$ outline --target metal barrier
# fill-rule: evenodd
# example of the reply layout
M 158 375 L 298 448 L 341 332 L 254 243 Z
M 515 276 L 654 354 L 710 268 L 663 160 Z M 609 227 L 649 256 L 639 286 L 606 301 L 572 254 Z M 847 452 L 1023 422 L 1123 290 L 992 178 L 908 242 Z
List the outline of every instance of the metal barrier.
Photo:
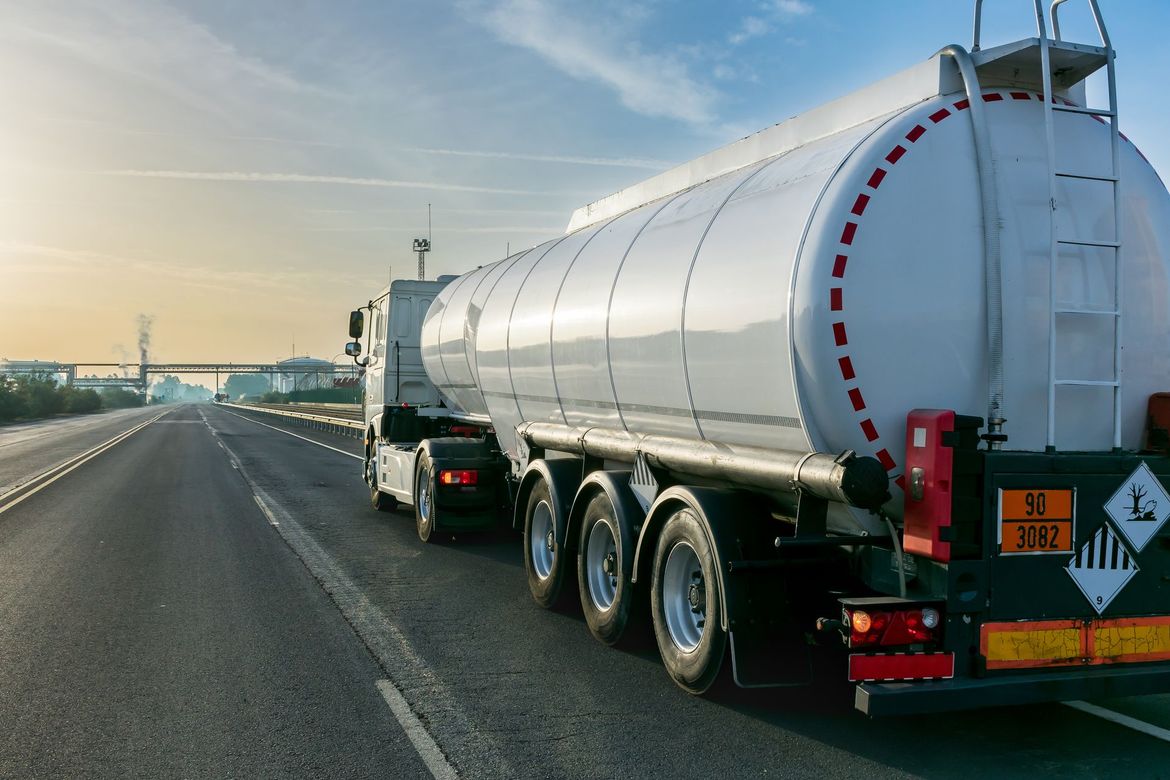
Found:
M 362 421 L 333 416 L 290 410 L 286 408 L 275 408 L 257 405 L 222 402 L 218 406 L 230 407 L 244 411 L 260 413 L 289 419 L 309 428 L 362 439 L 364 434 L 365 425 Z

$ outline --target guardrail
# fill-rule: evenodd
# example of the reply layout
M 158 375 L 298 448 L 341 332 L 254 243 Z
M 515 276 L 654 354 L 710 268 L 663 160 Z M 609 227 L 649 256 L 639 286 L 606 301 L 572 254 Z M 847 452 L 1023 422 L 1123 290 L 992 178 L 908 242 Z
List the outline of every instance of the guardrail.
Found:
M 268 406 L 222 402 L 220 406 L 236 408 L 243 411 L 260 413 L 289 419 L 310 428 L 358 438 L 362 438 L 365 430 L 364 421 L 334 416 L 319 414 L 306 411 L 296 411 L 286 408 L 275 408 Z

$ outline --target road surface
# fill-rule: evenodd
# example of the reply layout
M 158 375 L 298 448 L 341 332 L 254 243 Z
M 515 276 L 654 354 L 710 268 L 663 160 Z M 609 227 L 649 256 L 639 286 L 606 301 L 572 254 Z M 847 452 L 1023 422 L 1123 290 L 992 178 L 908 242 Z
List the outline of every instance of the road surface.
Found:
M 1149 734 L 1058 704 L 875 721 L 853 712 L 847 687 L 725 693 L 713 699 L 687 697 L 665 676 L 650 640 L 627 652 L 605 648 L 591 639 L 580 615 L 541 611 L 528 596 L 518 538 L 510 533 L 462 537 L 426 547 L 417 541 L 410 513 L 374 513 L 360 478 L 360 442 L 210 405 L 186 405 L 107 418 L 101 432 L 82 426 L 71 446 L 50 435 L 6 448 L 0 432 L 0 483 L 24 485 L 0 499 L 0 776 L 609 777 L 1035 777 L 1170 777 L 1170 696 L 1094 704 L 1146 724 Z M 132 433 L 91 457 L 77 455 L 131 429 Z M 28 481 L 63 460 L 66 467 Z

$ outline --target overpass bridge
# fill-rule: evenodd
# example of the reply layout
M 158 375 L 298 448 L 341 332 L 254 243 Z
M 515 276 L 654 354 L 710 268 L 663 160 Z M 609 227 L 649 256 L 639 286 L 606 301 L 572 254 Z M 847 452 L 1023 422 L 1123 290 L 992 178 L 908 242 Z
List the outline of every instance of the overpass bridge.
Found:
M 61 376 L 66 384 L 81 388 L 119 387 L 145 392 L 151 375 L 170 374 L 198 374 L 215 375 L 215 386 L 218 393 L 221 375 L 242 374 L 268 375 L 272 385 L 277 376 L 298 375 L 316 375 L 339 379 L 355 380 L 361 376 L 361 369 L 357 365 L 280 363 L 234 363 L 230 362 L 212 363 L 177 362 L 173 363 L 101 363 L 77 362 L 35 361 L 0 361 L 0 374 L 27 374 Z M 101 373 L 114 374 L 110 369 L 121 371 L 122 375 L 96 376 Z

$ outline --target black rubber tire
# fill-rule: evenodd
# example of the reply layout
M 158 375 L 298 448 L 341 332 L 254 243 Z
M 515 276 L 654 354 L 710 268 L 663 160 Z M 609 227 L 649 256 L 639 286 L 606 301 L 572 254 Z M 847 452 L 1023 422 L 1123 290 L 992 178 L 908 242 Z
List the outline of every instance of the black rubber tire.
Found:
M 366 465 L 366 481 L 370 491 L 370 498 L 371 506 L 376 510 L 386 512 L 394 511 L 398 505 L 398 500 L 393 496 L 381 491 L 377 488 L 376 477 L 374 473 L 376 465 L 372 459 L 367 454 Z
M 547 483 L 542 478 L 533 487 L 529 495 L 525 513 L 523 544 L 525 568 L 530 591 L 535 602 L 546 609 L 562 609 L 570 603 L 569 595 L 572 591 L 564 586 L 566 582 L 571 580 L 569 556 L 565 554 L 562 540 L 558 539 L 554 530 L 553 558 L 548 577 L 542 579 L 535 570 L 530 542 L 534 513 L 542 502 L 546 503 L 553 515 L 553 525 L 554 529 L 558 526 L 555 509 Z
M 438 511 L 434 500 L 435 492 L 435 478 L 427 452 L 421 452 L 418 457 L 414 475 L 413 488 L 416 529 L 419 539 L 426 544 L 436 540 L 436 528 L 438 520 Z M 425 480 L 426 485 L 425 504 L 427 512 L 425 518 L 420 507 L 420 493 L 419 486 Z
M 727 643 L 727 634 L 722 628 L 721 599 L 714 555 L 701 523 L 689 508 L 683 508 L 668 517 L 656 543 L 651 591 L 652 620 L 657 644 L 666 670 L 677 685 L 692 694 L 703 694 L 717 681 L 723 664 Z M 669 553 L 680 543 L 689 544 L 698 558 L 706 594 L 705 602 L 703 634 L 697 646 L 687 653 L 674 642 L 667 626 L 663 601 L 664 574 Z
M 613 647 L 621 642 L 630 625 L 637 596 L 632 583 L 634 542 L 632 532 L 628 525 L 620 522 L 609 496 L 604 490 L 600 490 L 589 502 L 582 518 L 577 557 L 578 587 L 582 611 L 589 629 L 596 640 Z M 599 520 L 607 525 L 615 541 L 616 564 L 615 568 L 616 586 L 613 602 L 604 612 L 595 604 L 590 591 L 587 555 L 589 541 Z

